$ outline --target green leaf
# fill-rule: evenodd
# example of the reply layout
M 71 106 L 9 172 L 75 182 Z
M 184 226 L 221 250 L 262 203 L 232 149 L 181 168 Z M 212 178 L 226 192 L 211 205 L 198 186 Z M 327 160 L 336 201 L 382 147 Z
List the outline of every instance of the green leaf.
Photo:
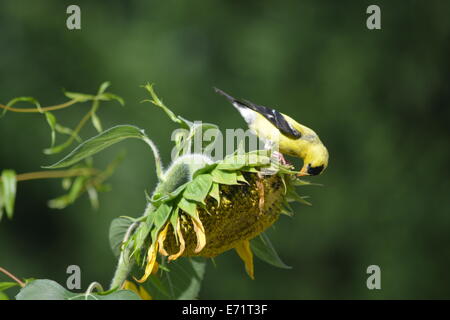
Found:
M 172 207 L 165 203 L 162 203 L 158 208 L 153 214 L 154 214 L 154 224 L 156 228 L 160 228 L 164 225 L 168 218 L 170 214 Z
M 234 156 L 238 158 L 237 163 L 244 162 L 245 162 L 245 166 L 253 167 L 258 166 L 267 166 L 271 164 L 270 151 L 268 150 L 256 150 L 243 154 L 235 154 Z
M 218 205 L 220 205 L 220 195 L 219 184 L 213 182 L 211 190 L 209 194 L 212 197 L 217 201 Z
M 5 293 L 0 291 L 0 301 L 3 300 L 9 300 L 9 298 Z
M 223 170 L 238 170 L 244 167 L 249 165 L 251 158 L 248 154 L 236 154 L 238 155 L 234 155 L 228 156 L 222 161 L 218 163 L 217 168 Z
M 191 216 L 192 216 L 196 218 L 198 217 L 197 208 L 197 204 L 194 202 L 189 201 L 184 198 L 181 198 L 178 204 L 178 207 L 185 212 Z
M 309 182 L 310 181 L 303 180 L 296 178 L 291 181 L 292 185 L 297 186 L 303 186 L 307 185 L 316 186 L 323 186 L 322 184 Z
M 228 171 L 223 171 L 216 168 L 216 169 L 211 172 L 212 177 L 214 182 L 222 184 L 233 185 L 238 184 L 237 180 L 237 176 L 236 172 Z
M 300 199 L 296 200 L 299 202 L 306 205 L 311 206 L 312 206 L 312 203 L 306 200 L 306 199 L 310 197 L 308 196 L 301 196 Z
M 271 150 L 253 150 L 248 152 L 247 155 L 251 156 L 253 155 L 261 157 L 266 157 L 270 158 L 271 152 Z M 264 159 L 266 158 L 261 158 Z
M 16 282 L 0 282 L 0 292 L 16 286 L 18 286 L 20 285 Z
M 170 222 L 172 226 L 173 230 L 173 233 L 176 239 L 176 240 L 178 244 L 178 235 L 177 231 L 178 227 L 179 211 L 179 207 L 177 205 L 176 207 L 172 212 L 170 218 Z
M 237 174 L 237 180 L 238 182 L 242 182 L 248 184 L 249 186 L 249 182 L 247 181 L 242 173 L 243 172 L 238 171 Z
M 73 136 L 76 141 L 80 142 L 82 141 L 78 134 L 73 130 L 67 127 L 62 126 L 57 123 L 56 122 L 55 127 L 56 132 L 67 135 L 72 136 Z
M 44 113 L 48 124 L 49 124 L 51 131 L 51 147 L 53 147 L 55 142 L 55 132 L 56 120 L 55 116 L 51 113 L 50 112 L 46 112 Z
M 98 117 L 94 111 L 91 115 L 91 120 L 94 127 L 99 133 L 103 131 L 100 119 Z
M 186 182 L 179 186 L 174 190 L 165 195 L 161 193 L 154 193 L 152 198 L 149 200 L 153 205 L 158 206 L 163 202 L 167 202 L 175 198 L 184 191 L 189 182 Z
M 201 174 L 196 177 L 190 182 L 188 183 L 184 192 L 182 196 L 186 199 L 204 203 L 203 202 L 210 190 L 211 186 L 213 182 L 211 174 Z
M 149 219 L 147 223 L 149 223 L 151 231 L 151 235 L 152 243 L 156 243 L 158 235 L 162 228 L 170 217 L 170 214 L 173 208 L 166 203 L 162 203 L 154 212 L 150 213 Z M 136 250 L 140 248 L 136 246 Z
M 49 155 L 56 154 L 61 152 L 72 144 L 72 139 L 69 138 L 68 140 L 63 143 L 58 145 L 51 148 L 47 148 L 43 150 L 44 154 Z
M 136 259 L 139 261 L 140 258 L 139 253 L 145 241 L 153 226 L 154 222 L 154 217 L 153 213 L 155 209 L 150 203 L 148 203 L 143 215 L 145 217 L 147 217 L 146 221 L 140 223 L 133 235 L 133 247 L 134 245 L 133 251 L 130 255 L 134 255 L 137 253 Z
M 65 300 L 70 298 L 75 295 L 64 288 L 56 282 L 52 280 L 34 280 L 26 285 L 25 287 L 20 290 L 16 297 L 17 300 Z
M 152 232 L 152 241 L 156 241 L 156 237 L 154 237 L 153 231 L 156 231 L 155 232 L 155 236 L 164 225 L 169 218 L 172 210 L 172 207 L 165 203 L 162 203 L 155 212 L 151 213 L 155 216 L 154 217 L 153 223 L 155 228 Z
M 133 236 L 134 241 L 133 244 L 134 247 L 131 256 L 138 252 L 142 247 L 144 245 L 145 241 L 151 230 L 150 227 L 151 227 L 148 223 L 144 222 L 140 223 Z M 137 259 L 138 261 L 140 257 L 138 254 Z
M 97 210 L 99 207 L 98 193 L 95 187 L 89 186 L 85 188 L 88 194 L 91 205 L 91 207 L 95 210 Z
M 146 137 L 142 130 L 137 127 L 129 125 L 118 125 L 102 132 L 96 136 L 86 141 L 81 144 L 65 157 L 63 159 L 52 165 L 43 168 L 60 168 L 72 165 L 85 158 L 93 155 L 112 145 L 128 138 L 135 138 L 142 139 Z
M 240 170 L 246 172 L 258 173 L 260 171 L 256 169 L 256 168 L 248 166 L 249 167 L 244 167 Z
M 164 300 L 171 299 L 173 300 L 171 292 L 170 293 L 169 283 L 166 282 L 164 278 L 160 278 L 160 276 L 156 276 L 158 277 L 149 277 L 149 279 L 145 282 L 143 286 L 148 290 L 146 291 L 151 291 L 151 292 L 153 299 Z M 158 269 L 162 270 L 160 264 Z M 164 273 L 169 272 L 170 272 L 170 270 L 168 271 L 164 271 Z
M 75 202 L 78 197 L 82 194 L 85 183 L 87 179 L 88 178 L 84 176 L 80 176 L 75 178 L 70 189 L 69 193 L 48 201 L 48 205 L 50 208 L 57 209 L 62 209 Z
M 120 255 L 121 247 L 124 237 L 128 229 L 133 222 L 131 219 L 123 217 L 119 217 L 112 220 L 109 230 L 109 239 L 110 247 L 117 258 Z
M 292 188 L 290 188 L 286 196 L 286 200 L 289 202 L 293 202 L 296 201 L 306 205 L 312 206 L 312 204 L 306 200 L 305 201 L 306 196 L 301 196 Z
M 284 200 L 281 206 L 281 213 L 290 216 L 288 217 L 292 217 L 294 214 L 293 210 L 288 201 Z
M 17 183 L 16 178 L 16 173 L 12 170 L 2 170 L 1 181 L 0 188 L 1 186 L 0 199 L 1 197 L 0 203 L 2 203 L 5 208 L 6 213 L 8 218 L 12 220 L 14 210 L 14 206 L 16 194 L 16 187 Z
M 104 94 L 100 94 L 98 97 L 100 100 L 107 101 L 115 100 L 119 102 L 123 107 L 125 104 L 124 100 L 120 96 L 110 93 L 102 93 Z
M 192 175 L 193 179 L 194 178 L 199 175 L 212 172 L 217 166 L 219 164 L 215 163 L 211 163 L 213 164 L 208 164 L 203 167 L 196 170 L 194 172 Z
M 108 294 L 96 293 L 91 293 L 87 295 L 84 293 L 80 294 L 71 292 L 67 290 L 55 281 L 46 279 L 40 279 L 29 282 L 24 288 L 22 288 L 15 298 L 18 300 L 141 300 L 136 294 L 131 291 L 125 290 L 119 290 Z
M 106 81 L 102 83 L 99 88 L 98 93 L 99 94 L 103 94 L 106 90 L 111 84 L 109 81 Z
M 84 94 L 80 93 L 72 92 L 65 91 L 64 94 L 67 97 L 73 100 L 75 100 L 79 102 L 84 102 L 96 99 L 94 95 Z
M 154 299 L 159 300 L 175 299 L 180 300 L 190 300 L 198 298 L 202 281 L 205 275 L 206 261 L 204 258 L 180 258 L 171 262 L 167 266 L 170 271 L 168 272 L 164 271 L 160 277 L 150 277 L 144 286 L 151 294 Z
M 260 235 L 250 241 L 251 248 L 253 252 L 257 257 L 266 262 L 276 267 L 287 269 L 291 269 L 291 267 L 285 264 L 280 258 L 268 237 L 265 233 L 261 233 Z

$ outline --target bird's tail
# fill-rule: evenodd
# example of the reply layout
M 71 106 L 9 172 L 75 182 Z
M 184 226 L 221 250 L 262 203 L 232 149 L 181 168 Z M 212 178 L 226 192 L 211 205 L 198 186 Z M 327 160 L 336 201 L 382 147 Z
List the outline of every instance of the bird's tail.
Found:
M 231 103 L 238 111 L 247 123 L 247 124 L 251 125 L 254 121 L 255 117 L 255 111 L 250 108 L 247 104 L 236 99 L 230 95 L 221 90 L 217 88 L 214 88 L 215 92 L 216 92 L 226 97 Z
M 220 94 L 224 96 L 232 103 L 238 102 L 240 102 L 235 99 L 235 98 L 228 94 L 223 91 L 222 90 L 215 87 L 214 88 L 215 92 Z

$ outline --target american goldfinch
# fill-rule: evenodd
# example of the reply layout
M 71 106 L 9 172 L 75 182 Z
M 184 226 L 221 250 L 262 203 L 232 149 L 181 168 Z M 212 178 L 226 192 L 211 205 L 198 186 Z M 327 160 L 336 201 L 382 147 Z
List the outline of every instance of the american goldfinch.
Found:
M 226 97 L 239 112 L 247 123 L 250 129 L 257 136 L 265 143 L 265 147 L 273 149 L 278 147 L 279 152 L 303 159 L 303 166 L 298 175 L 300 176 L 313 175 L 318 175 L 324 171 L 328 164 L 329 155 L 327 150 L 317 135 L 312 129 L 300 124 L 288 116 L 268 107 L 258 105 L 246 100 L 238 100 L 221 90 L 214 87 L 216 92 Z M 285 160 L 281 155 L 281 160 Z

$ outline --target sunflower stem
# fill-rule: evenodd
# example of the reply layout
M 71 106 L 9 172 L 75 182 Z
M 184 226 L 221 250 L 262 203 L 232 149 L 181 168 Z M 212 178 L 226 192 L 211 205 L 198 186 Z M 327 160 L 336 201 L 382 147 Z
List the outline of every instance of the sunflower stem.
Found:
M 113 278 L 110 287 L 110 289 L 120 288 L 124 282 L 127 278 L 132 268 L 134 263 L 131 261 L 129 261 L 129 250 L 127 245 L 121 252 L 119 258 L 117 267 Z M 134 230 L 138 224 L 138 222 L 134 222 L 128 228 L 123 240 L 123 243 L 126 243 Z
M 158 149 L 151 139 L 147 138 L 149 137 L 144 136 L 143 140 L 149 145 L 152 150 L 154 157 L 155 161 L 156 173 L 159 181 L 162 181 L 163 177 L 163 167 L 160 155 Z

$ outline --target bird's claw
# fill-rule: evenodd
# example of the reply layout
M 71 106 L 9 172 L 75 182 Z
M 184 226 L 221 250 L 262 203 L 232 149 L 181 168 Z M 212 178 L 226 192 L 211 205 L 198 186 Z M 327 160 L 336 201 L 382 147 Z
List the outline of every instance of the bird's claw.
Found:
M 284 158 L 283 154 L 277 151 L 273 151 L 272 154 L 274 157 L 275 158 L 283 165 L 290 165 L 290 163 Z

